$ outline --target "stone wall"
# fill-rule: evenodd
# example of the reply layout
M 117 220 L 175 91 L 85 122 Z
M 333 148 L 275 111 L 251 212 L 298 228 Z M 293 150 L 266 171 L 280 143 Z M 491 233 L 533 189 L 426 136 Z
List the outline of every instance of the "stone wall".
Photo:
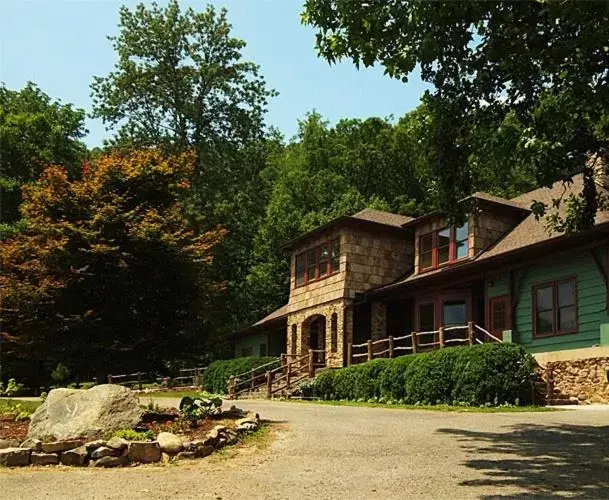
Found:
M 580 404 L 609 403 L 609 383 L 608 379 L 609 363 L 609 357 L 594 357 L 595 358 L 565 360 L 549 362 L 545 365 L 545 377 L 550 375 L 553 382 L 554 393 L 552 397 L 555 399 L 576 401 Z
M 514 227 L 518 223 L 518 219 L 513 215 L 508 215 L 482 211 L 474 216 L 470 217 L 470 239 L 469 256 L 472 257 L 476 255 L 491 244 L 497 241 L 508 231 Z
M 387 337 L 387 308 L 385 304 L 380 302 L 371 302 L 371 340 L 375 341 Z

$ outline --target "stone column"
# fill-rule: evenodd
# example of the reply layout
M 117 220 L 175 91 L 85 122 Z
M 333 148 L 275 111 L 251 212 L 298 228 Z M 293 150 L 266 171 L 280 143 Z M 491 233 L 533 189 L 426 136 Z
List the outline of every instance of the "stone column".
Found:
M 353 342 L 353 307 L 345 306 L 342 310 L 342 314 L 339 314 L 339 334 L 337 350 L 339 366 L 347 366 L 346 356 L 347 357 L 348 344 Z
M 381 302 L 375 302 L 377 301 L 371 303 L 371 340 L 375 341 L 386 337 L 387 333 L 387 316 L 386 305 Z

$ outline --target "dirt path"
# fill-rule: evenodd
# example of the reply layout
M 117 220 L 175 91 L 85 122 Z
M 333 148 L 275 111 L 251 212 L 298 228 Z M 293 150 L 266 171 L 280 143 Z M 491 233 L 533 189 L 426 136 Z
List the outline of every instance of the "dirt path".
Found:
M 609 411 L 583 411 L 540 413 L 474 414 L 327 406 L 311 404 L 240 401 L 240 407 L 257 411 L 283 428 L 267 451 L 260 455 L 242 454 L 226 461 L 206 460 L 169 467 L 142 467 L 117 470 L 59 469 L 33 469 L 0 471 L 0 499 L 44 498 L 81 499 L 192 499 L 207 498 L 220 499 L 346 498 L 350 500 L 377 498 L 514 498 L 521 495 L 539 498 L 555 497 L 609 498 Z M 176 404 L 166 399 L 157 399 L 159 403 Z

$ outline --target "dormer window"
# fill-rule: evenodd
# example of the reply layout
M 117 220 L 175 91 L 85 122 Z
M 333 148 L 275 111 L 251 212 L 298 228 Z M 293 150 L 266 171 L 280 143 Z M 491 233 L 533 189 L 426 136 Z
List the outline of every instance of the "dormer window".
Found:
M 306 251 L 296 256 L 296 276 L 295 283 L 296 287 L 327 277 L 339 271 L 340 259 L 340 246 L 339 239 L 335 239 Z
M 469 250 L 469 229 L 467 221 L 465 224 L 459 227 L 448 227 L 420 236 L 419 241 L 419 256 L 420 270 L 426 270 L 436 268 L 448 264 L 453 263 L 468 256 Z

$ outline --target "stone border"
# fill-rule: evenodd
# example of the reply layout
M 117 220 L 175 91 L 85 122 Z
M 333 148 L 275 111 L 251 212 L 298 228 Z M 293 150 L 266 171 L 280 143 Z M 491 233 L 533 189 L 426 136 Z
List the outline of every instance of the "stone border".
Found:
M 218 425 L 206 434 L 204 439 L 189 441 L 183 436 L 165 432 L 159 434 L 155 441 L 129 441 L 116 437 L 109 440 L 99 440 L 87 442 L 80 440 L 69 440 L 44 443 L 36 439 L 28 439 L 21 444 L 15 440 L 5 440 L 1 443 L 6 447 L 0 449 L 0 465 L 9 467 L 35 465 L 54 465 L 104 467 L 114 467 L 162 462 L 167 463 L 177 460 L 202 458 L 225 446 L 236 444 L 243 435 L 256 431 L 260 426 L 259 414 L 249 412 L 245 417 L 235 421 L 236 429 L 231 429 L 222 425 Z

